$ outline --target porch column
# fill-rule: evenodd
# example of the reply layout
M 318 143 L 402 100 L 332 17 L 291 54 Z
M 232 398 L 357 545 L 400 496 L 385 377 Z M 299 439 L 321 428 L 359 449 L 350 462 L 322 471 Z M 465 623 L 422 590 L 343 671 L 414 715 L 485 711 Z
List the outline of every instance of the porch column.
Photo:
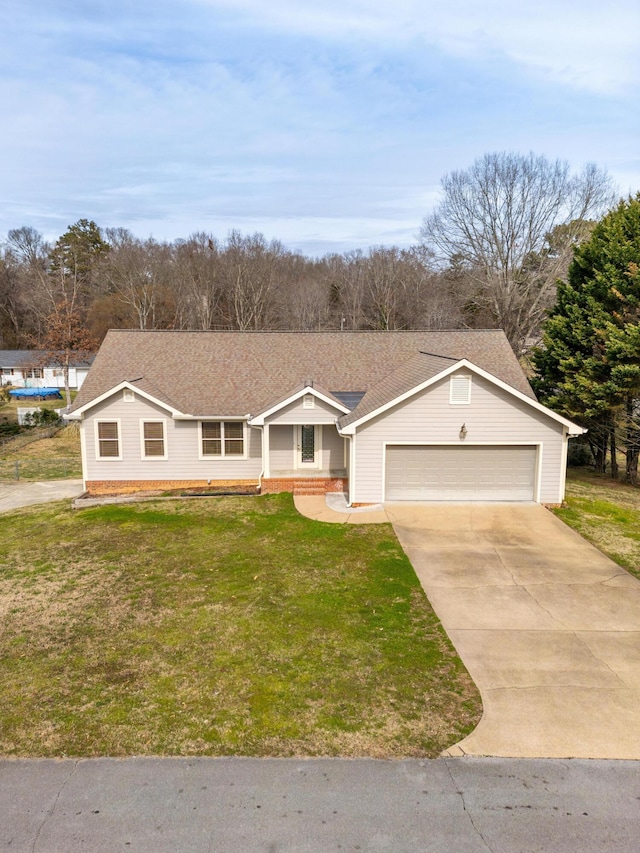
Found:
M 270 446 L 269 423 L 265 422 L 263 429 L 263 462 L 264 478 L 269 479 L 271 475 L 270 472 Z

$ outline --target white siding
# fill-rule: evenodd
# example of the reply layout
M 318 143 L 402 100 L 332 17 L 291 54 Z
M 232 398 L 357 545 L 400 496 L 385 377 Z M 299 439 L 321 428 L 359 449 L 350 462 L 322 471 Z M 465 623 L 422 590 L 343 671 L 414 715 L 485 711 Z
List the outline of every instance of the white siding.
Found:
M 445 379 L 405 402 L 358 428 L 355 438 L 356 473 L 350 497 L 353 502 L 380 502 L 384 494 L 384 444 L 463 444 L 458 435 L 464 422 L 467 432 L 465 444 L 506 445 L 538 445 L 539 470 L 537 499 L 548 504 L 562 500 L 562 482 L 563 426 L 485 380 L 474 375 L 470 405 L 451 405 L 449 399 L 449 378 Z
M 269 429 L 270 459 L 270 468 L 271 472 L 282 470 L 292 470 L 295 464 L 294 457 L 294 444 L 293 431 L 294 427 L 289 425 L 271 425 Z
M 329 425 L 324 425 L 322 432 L 322 457 L 321 468 L 327 470 L 343 470 L 345 467 L 345 449 L 344 444 L 345 440 L 337 433 L 337 429 Z
M 198 421 L 174 421 L 167 410 L 138 396 L 133 403 L 124 403 L 121 392 L 88 410 L 83 423 L 86 453 L 85 480 L 114 480 L 253 479 L 257 480 L 261 471 L 261 430 L 245 428 L 246 459 L 219 458 L 199 459 Z M 143 459 L 141 450 L 140 421 L 146 419 L 165 419 L 167 452 L 167 460 Z M 121 460 L 96 460 L 95 431 L 95 420 L 120 419 Z
M 46 367 L 40 368 L 42 371 L 42 377 L 36 378 L 28 376 L 29 369 L 13 368 L 13 374 L 2 375 L 2 382 L 5 384 L 10 384 L 16 387 L 42 388 L 42 387 L 64 389 L 64 378 L 61 368 Z M 72 389 L 80 388 L 86 377 L 89 368 L 79 368 L 71 367 L 69 370 L 69 387 Z

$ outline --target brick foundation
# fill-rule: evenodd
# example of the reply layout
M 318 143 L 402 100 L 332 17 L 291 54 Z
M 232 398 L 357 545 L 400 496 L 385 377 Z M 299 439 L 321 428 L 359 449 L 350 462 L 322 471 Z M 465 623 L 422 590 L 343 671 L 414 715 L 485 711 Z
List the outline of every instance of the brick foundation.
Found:
M 348 482 L 347 478 L 276 478 L 262 479 L 261 494 L 273 494 L 283 492 L 291 492 L 297 495 L 322 495 L 331 492 L 346 492 Z
M 86 481 L 86 491 L 89 496 L 108 495 L 123 495 L 144 492 L 158 492 L 175 491 L 185 489 L 243 491 L 257 493 L 258 489 L 258 484 L 256 480 L 212 480 L 208 482 L 204 480 L 135 480 L 111 481 Z
M 111 481 L 86 481 L 86 492 L 88 496 L 117 495 L 126 495 L 138 493 L 158 493 L 190 489 L 207 491 L 220 490 L 258 492 L 258 482 L 254 480 L 182 480 L 129 480 Z M 344 478 L 271 478 L 262 480 L 261 494 L 274 494 L 282 492 L 290 492 L 300 495 L 321 495 L 330 492 L 346 492 L 348 480 Z

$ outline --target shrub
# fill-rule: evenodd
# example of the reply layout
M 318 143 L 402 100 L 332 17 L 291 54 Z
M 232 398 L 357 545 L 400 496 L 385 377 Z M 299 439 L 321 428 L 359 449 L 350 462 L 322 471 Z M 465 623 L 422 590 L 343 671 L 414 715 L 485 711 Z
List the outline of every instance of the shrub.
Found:
M 28 427 L 37 427 L 50 426 L 59 423 L 60 419 L 59 415 L 54 410 L 41 408 L 37 411 L 27 413 L 24 418 L 24 425 Z
M 20 427 L 17 423 L 6 420 L 0 423 L 0 436 L 4 437 L 9 436 L 17 435 L 21 431 Z

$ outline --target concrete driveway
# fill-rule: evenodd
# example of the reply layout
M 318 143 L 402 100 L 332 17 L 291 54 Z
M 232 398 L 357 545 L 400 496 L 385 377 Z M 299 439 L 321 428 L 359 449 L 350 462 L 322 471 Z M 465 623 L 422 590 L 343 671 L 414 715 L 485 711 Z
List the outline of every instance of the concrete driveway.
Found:
M 481 693 L 485 712 L 477 729 L 446 754 L 517 757 L 640 759 L 640 583 L 539 505 L 505 504 L 388 504 L 384 507 L 431 603 Z
M 0 483 L 0 512 L 7 512 L 21 507 L 79 496 L 83 490 L 83 482 L 80 478 L 71 480 L 57 480 L 37 482 L 21 481 Z

